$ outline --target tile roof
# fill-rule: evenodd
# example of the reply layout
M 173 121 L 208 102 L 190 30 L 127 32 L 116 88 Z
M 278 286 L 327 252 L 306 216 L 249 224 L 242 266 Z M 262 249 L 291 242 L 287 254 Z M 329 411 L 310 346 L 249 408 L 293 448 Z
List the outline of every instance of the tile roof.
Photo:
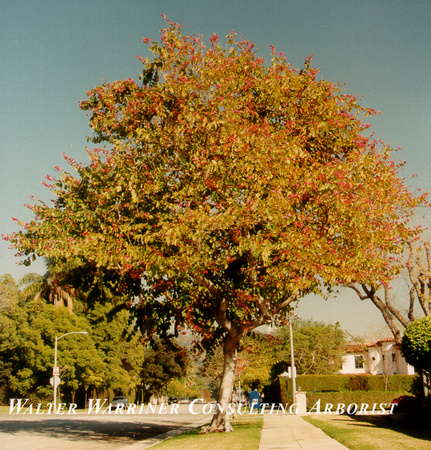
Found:
M 381 346 L 382 344 L 383 343 L 388 342 L 392 342 L 396 343 L 394 338 L 384 338 L 374 342 L 368 342 L 364 343 L 362 342 L 357 342 L 347 343 L 347 346 L 346 353 L 361 353 L 365 351 L 367 349 L 373 347 Z

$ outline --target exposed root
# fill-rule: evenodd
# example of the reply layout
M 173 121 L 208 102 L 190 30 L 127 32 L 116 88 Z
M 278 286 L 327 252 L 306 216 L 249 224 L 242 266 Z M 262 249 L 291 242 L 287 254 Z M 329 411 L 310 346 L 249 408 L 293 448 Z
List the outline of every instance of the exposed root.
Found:
M 201 428 L 200 433 L 201 434 L 213 433 L 222 432 L 234 432 L 234 430 L 229 421 L 223 421 L 222 423 L 218 424 L 212 424 Z

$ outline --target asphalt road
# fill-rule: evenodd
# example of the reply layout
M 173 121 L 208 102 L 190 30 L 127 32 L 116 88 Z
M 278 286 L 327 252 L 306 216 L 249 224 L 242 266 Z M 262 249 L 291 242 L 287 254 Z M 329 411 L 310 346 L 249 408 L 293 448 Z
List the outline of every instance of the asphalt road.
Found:
M 163 439 L 167 437 L 166 433 L 177 434 L 187 429 L 198 427 L 211 420 L 212 415 L 196 414 L 191 414 L 187 405 L 179 405 L 178 414 L 155 414 L 151 413 L 145 414 L 88 414 L 88 412 L 79 412 L 75 414 L 54 415 L 18 414 L 0 414 L 0 449 L 5 450 L 43 450 L 114 449 L 128 448 L 139 449 L 148 448 Z

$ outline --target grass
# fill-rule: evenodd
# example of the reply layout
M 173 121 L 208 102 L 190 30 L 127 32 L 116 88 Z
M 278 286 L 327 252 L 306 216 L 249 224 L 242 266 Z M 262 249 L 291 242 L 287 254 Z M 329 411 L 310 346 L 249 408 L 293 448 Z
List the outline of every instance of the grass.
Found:
M 0 406 L 0 414 L 9 414 L 10 408 L 9 406 Z
M 318 417 L 314 415 L 302 417 L 307 421 L 321 429 L 328 435 L 352 450 L 387 450 L 410 449 L 414 450 L 431 448 L 431 431 L 430 427 L 426 428 L 392 422 L 387 416 L 358 416 L 351 417 L 342 415 L 338 416 L 333 416 L 327 415 Z
M 213 450 L 221 449 L 238 450 L 242 449 L 247 450 L 258 450 L 263 424 L 263 417 L 243 417 L 236 420 L 232 420 L 231 423 L 235 431 L 232 433 L 219 433 L 199 434 L 199 428 L 169 439 L 153 447 L 159 449 L 192 450 L 210 449 Z

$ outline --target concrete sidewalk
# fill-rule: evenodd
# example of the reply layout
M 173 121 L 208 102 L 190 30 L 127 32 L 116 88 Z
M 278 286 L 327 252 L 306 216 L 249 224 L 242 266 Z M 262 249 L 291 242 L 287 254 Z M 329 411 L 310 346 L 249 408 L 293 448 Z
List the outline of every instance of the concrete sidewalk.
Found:
M 347 448 L 332 438 L 326 435 L 323 431 L 307 422 L 300 415 L 284 414 L 264 414 L 264 425 L 262 431 L 259 450 L 282 449 L 323 450 L 339 450 Z

